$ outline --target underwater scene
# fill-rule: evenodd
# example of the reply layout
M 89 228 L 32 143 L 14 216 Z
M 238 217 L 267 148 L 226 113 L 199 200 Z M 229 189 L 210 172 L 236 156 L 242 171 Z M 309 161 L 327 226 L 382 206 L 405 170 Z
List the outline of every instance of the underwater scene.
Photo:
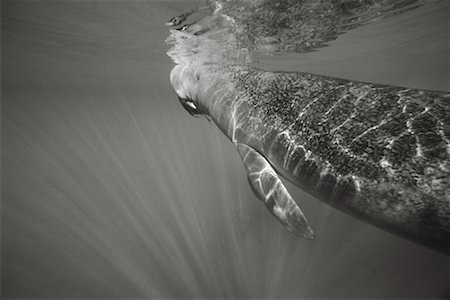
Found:
M 447 299 L 450 294 L 448 266 L 450 215 L 450 98 L 448 1 L 441 0 L 233 1 L 51 1 L 4 1 L 1 7 L 2 70 L 1 207 L 1 299 L 349 299 Z

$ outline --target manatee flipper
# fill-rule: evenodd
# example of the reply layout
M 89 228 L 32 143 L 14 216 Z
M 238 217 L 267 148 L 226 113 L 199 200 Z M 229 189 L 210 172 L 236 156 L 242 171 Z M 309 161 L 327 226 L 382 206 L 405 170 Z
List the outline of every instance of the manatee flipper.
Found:
M 276 172 L 264 156 L 250 146 L 237 142 L 236 146 L 246 168 L 249 183 L 255 195 L 265 204 L 268 209 L 283 225 L 287 229 L 294 234 L 302 236 L 308 239 L 314 239 L 314 234 L 307 221 L 303 213 L 291 196 Z

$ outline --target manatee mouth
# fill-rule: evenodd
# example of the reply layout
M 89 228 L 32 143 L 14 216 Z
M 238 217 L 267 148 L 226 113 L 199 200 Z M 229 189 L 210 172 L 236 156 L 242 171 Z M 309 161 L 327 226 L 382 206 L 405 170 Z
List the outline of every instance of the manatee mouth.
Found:
M 193 116 L 200 115 L 201 113 L 198 109 L 194 102 L 190 99 L 178 97 L 178 98 L 180 102 L 184 108 L 189 114 Z

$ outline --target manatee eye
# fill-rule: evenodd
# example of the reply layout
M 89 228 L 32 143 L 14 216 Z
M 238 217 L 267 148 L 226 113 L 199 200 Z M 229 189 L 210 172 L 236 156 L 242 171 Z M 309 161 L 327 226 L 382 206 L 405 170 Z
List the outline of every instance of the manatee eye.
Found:
M 180 102 L 186 111 L 188 111 L 189 114 L 194 116 L 197 115 L 201 114 L 194 102 L 192 100 L 179 97 L 178 97 Z
M 196 79 L 199 80 L 200 80 L 200 74 L 198 72 L 196 75 Z
M 186 101 L 186 105 L 187 105 L 193 110 L 197 110 L 197 107 L 195 105 L 192 101 Z

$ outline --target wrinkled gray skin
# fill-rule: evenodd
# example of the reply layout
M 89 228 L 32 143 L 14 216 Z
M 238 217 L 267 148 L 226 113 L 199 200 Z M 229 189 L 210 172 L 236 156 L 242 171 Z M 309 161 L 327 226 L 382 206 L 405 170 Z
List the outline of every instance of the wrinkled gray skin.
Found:
M 281 176 L 330 205 L 342 211 L 397 235 L 448 254 L 450 230 L 450 95 L 446 93 L 377 85 L 302 73 L 282 73 L 266 72 L 249 67 L 224 66 L 187 63 L 178 65 L 171 71 L 170 77 L 172 85 L 182 104 L 191 114 L 207 114 L 236 146 L 247 170 L 250 185 L 256 195 L 290 232 L 312 239 L 314 235 L 303 213 L 280 180 Z

